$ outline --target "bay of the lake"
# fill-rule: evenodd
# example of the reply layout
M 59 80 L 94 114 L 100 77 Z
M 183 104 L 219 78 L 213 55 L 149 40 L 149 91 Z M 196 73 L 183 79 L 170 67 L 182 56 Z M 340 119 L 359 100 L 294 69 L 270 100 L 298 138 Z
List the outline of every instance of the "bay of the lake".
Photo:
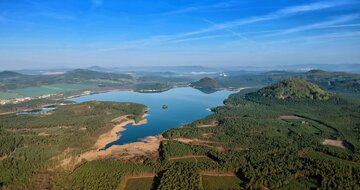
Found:
M 179 127 L 184 124 L 189 123 L 195 120 L 203 118 L 211 113 L 208 108 L 219 106 L 223 104 L 223 100 L 227 98 L 231 94 L 236 92 L 232 91 L 224 90 L 208 94 L 192 88 L 190 87 L 181 87 L 158 93 L 141 93 L 130 91 L 113 91 L 74 98 L 69 100 L 77 102 L 94 101 L 92 100 L 101 101 L 130 102 L 140 103 L 147 106 L 149 110 L 148 109 L 147 123 L 139 126 L 133 126 L 130 124 L 125 126 L 126 130 L 121 132 L 121 138 L 105 146 L 105 149 L 113 145 L 121 145 L 139 141 L 149 136 L 153 136 L 158 135 L 169 129 Z M 163 105 L 168 107 L 164 109 Z

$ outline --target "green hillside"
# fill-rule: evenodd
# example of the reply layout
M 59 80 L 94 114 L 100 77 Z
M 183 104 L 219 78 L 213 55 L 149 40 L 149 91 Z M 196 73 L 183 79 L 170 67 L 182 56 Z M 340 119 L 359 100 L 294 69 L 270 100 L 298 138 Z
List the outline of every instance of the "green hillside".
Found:
M 222 83 L 228 86 L 238 86 L 242 87 L 247 86 L 247 87 L 252 86 L 267 86 L 292 77 L 300 78 L 308 81 L 317 85 L 323 89 L 333 92 L 339 93 L 354 94 L 360 92 L 360 74 L 347 73 L 341 72 L 330 72 L 318 70 L 312 70 L 307 72 L 296 72 L 276 71 L 257 73 L 240 73 L 238 74 L 234 73 L 230 76 L 216 79 Z
M 201 89 L 219 89 L 224 88 L 224 85 L 223 85 L 219 82 L 218 81 L 208 77 L 206 77 L 199 80 L 200 81 L 192 82 L 190 85 L 191 87 Z
M 185 127 L 168 130 L 162 135 L 171 141 L 163 144 L 159 149 L 163 160 L 169 160 L 172 156 L 195 155 L 206 155 L 211 160 L 199 162 L 188 162 L 196 165 L 191 168 L 201 176 L 182 183 L 192 183 L 194 188 L 205 179 L 206 175 L 200 175 L 206 171 L 212 171 L 211 175 L 218 175 L 220 180 L 225 180 L 221 176 L 224 171 L 235 172 L 242 189 L 360 189 L 359 180 L 360 182 L 360 135 L 359 131 L 360 117 L 360 104 L 334 95 L 326 101 L 322 101 L 329 94 L 315 85 L 299 79 L 290 79 L 265 88 L 255 92 L 240 92 L 232 95 L 225 101 L 225 105 L 214 109 L 215 113 L 203 119 L 196 121 Z M 171 187 L 171 184 L 177 184 L 176 179 L 165 175 L 159 180 Z M 197 139 L 194 143 L 177 143 L 178 138 Z M 287 95 L 288 99 L 277 99 L 277 95 Z M 338 145 L 324 144 L 325 140 L 338 143 Z M 264 93 L 268 93 L 267 97 L 259 96 Z M 170 165 L 167 170 L 173 170 Z M 216 120 L 217 126 L 212 125 Z M 178 175 L 186 175 L 179 172 Z M 200 126 L 210 126 L 205 128 Z
M 296 78 L 289 78 L 291 79 L 284 80 L 271 86 L 263 88 L 257 92 L 260 96 L 267 97 L 273 97 L 279 99 L 302 99 L 304 98 L 309 99 L 324 100 L 328 100 L 331 96 L 331 95 L 320 88 L 316 85 L 308 82 L 304 80 Z
M 304 79 L 317 84 L 323 88 L 326 89 L 333 91 L 347 92 L 358 93 L 360 92 L 360 74 L 356 74 L 340 72 L 329 72 L 318 70 L 313 70 L 302 74 L 300 77 Z

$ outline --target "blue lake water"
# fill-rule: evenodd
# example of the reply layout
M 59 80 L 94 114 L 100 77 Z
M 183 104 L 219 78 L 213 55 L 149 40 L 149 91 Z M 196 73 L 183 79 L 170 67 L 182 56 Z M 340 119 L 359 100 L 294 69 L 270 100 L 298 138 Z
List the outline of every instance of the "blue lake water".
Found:
M 17 112 L 16 115 L 40 115 L 49 113 L 55 110 L 57 108 L 55 107 L 47 107 L 39 109 L 38 109 L 27 111 Z
M 149 108 L 147 119 L 148 120 L 147 124 L 136 126 L 129 125 L 125 126 L 126 130 L 121 132 L 121 138 L 105 146 L 105 149 L 113 145 L 120 145 L 139 141 L 148 136 L 158 135 L 169 129 L 179 127 L 184 124 L 189 123 L 195 120 L 200 119 L 212 113 L 206 109 L 218 106 L 223 104 L 223 100 L 227 98 L 231 94 L 236 92 L 228 90 L 219 91 L 209 94 L 204 93 L 190 87 L 184 87 L 182 88 L 176 88 L 160 93 L 141 93 L 130 91 L 115 91 L 79 97 L 70 100 L 78 102 L 90 101 L 94 100 L 101 101 L 132 102 L 140 103 L 145 105 Z M 168 106 L 167 110 L 162 108 L 164 104 Z

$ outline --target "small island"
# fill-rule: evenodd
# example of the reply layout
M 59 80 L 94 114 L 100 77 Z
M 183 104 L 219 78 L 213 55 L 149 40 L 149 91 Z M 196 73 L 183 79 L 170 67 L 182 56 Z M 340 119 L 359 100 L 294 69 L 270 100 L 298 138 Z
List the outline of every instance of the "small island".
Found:
M 166 104 L 162 105 L 162 109 L 168 109 L 168 105 L 164 105 Z

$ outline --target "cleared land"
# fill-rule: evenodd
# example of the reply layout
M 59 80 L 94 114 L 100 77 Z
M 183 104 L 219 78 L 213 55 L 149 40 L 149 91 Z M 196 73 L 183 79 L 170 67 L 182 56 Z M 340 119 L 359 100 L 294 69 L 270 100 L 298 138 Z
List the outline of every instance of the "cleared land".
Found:
M 175 160 L 190 159 L 194 159 L 196 161 L 198 159 L 207 159 L 208 157 L 204 155 L 185 155 L 187 156 L 182 156 L 172 157 L 168 159 L 171 160 Z
M 210 175 L 202 175 L 202 183 L 204 190 L 211 190 L 228 189 L 232 189 L 236 190 L 243 189 L 240 184 L 241 182 L 241 180 L 237 178 L 234 174 L 230 175 L 218 174 L 219 175 L 215 174 Z
M 132 176 L 126 177 L 123 184 L 124 184 L 124 186 L 119 188 L 122 190 L 150 190 L 152 187 L 155 175 L 156 174 L 145 174 L 147 175 Z
M 27 97 L 30 96 L 40 96 L 50 94 L 55 94 L 73 91 L 83 90 L 87 89 L 91 89 L 97 87 L 97 85 L 92 83 L 82 83 L 80 84 L 60 84 L 46 85 L 38 87 L 31 87 L 19 89 L 12 91 L 13 92 L 18 95 Z
M 333 146 L 346 149 L 347 147 L 344 145 L 346 144 L 345 141 L 341 140 L 325 139 L 322 143 L 322 144 L 327 145 Z
M 289 120 L 293 120 L 302 119 L 300 117 L 292 115 L 285 115 L 278 117 L 281 119 Z

